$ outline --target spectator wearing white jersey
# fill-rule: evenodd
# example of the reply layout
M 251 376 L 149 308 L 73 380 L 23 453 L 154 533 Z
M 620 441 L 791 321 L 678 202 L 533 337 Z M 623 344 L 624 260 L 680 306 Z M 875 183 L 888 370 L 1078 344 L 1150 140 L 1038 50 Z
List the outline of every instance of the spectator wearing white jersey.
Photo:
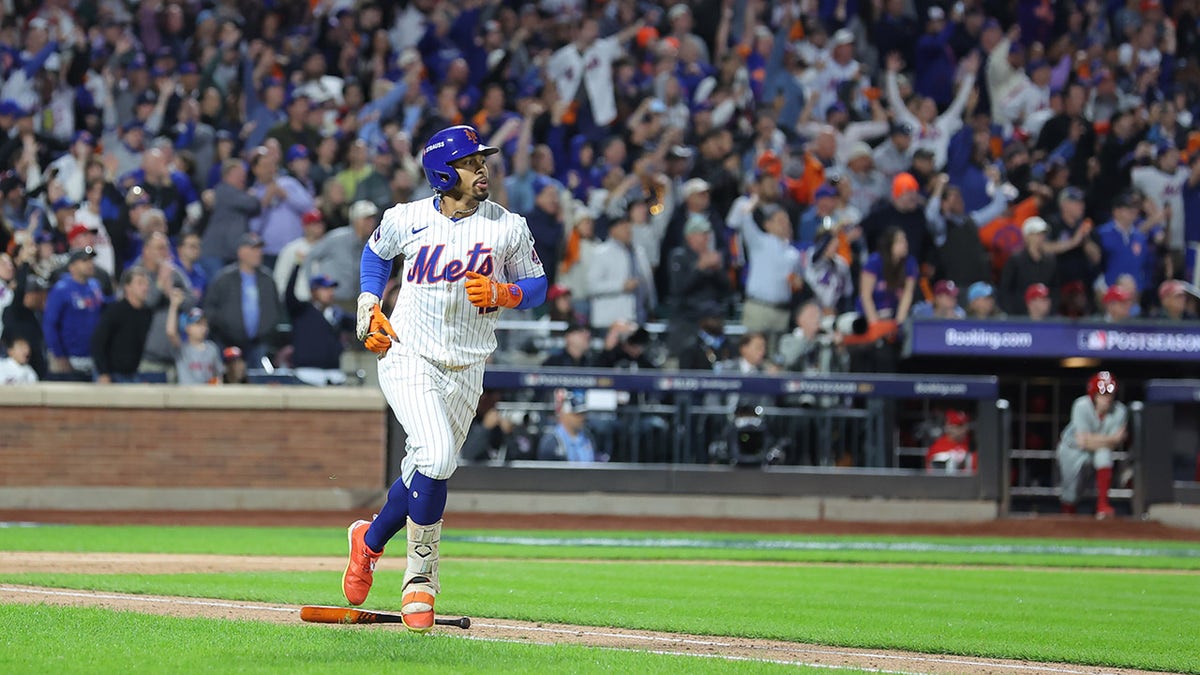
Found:
M 8 347 L 7 357 L 0 359 L 0 385 L 23 384 L 29 384 L 38 382 L 38 376 L 30 364 L 31 350 L 28 340 L 16 337 Z
M 1153 164 L 1134 167 L 1131 171 L 1131 184 L 1148 199 L 1163 208 L 1167 227 L 1166 243 L 1173 254 L 1177 256 L 1182 255 L 1185 246 L 1183 190 L 1189 179 L 1191 172 L 1187 166 L 1180 164 L 1181 152 L 1168 141 L 1163 141 L 1155 150 Z
M 1049 72 L 1038 73 L 1039 80 L 1046 78 L 1040 85 L 1034 82 L 1025 71 L 1026 61 L 1025 47 L 1019 42 L 1021 31 L 1019 24 L 1014 24 L 1003 39 L 997 42 L 989 54 L 987 70 L 987 80 L 991 102 L 993 122 L 1006 130 L 1019 125 L 1025 116 L 1049 105 L 1049 92 L 1047 87 Z M 1044 94 L 1044 106 L 1038 102 Z
M 863 79 L 863 67 L 855 58 L 855 38 L 853 32 L 845 27 L 836 31 L 829 39 L 829 52 L 824 58 L 820 58 L 813 66 L 812 75 L 812 95 L 817 97 L 814 107 L 816 115 L 823 119 L 825 113 L 839 98 L 839 91 L 846 83 L 855 83 Z
M 935 168 L 942 168 L 946 162 L 947 150 L 951 137 L 963 124 L 962 116 L 964 108 L 973 89 L 979 64 L 979 56 L 973 52 L 960 61 L 960 69 L 962 76 L 956 96 L 945 112 L 939 115 L 936 102 L 930 97 L 918 97 L 915 114 L 911 112 L 901 98 L 896 79 L 899 72 L 903 67 L 903 61 L 898 54 L 889 54 L 886 63 L 887 68 L 886 87 L 889 104 L 897 122 L 910 126 L 914 130 L 913 149 L 928 149 L 933 153 Z
M 845 162 L 848 155 L 859 143 L 879 138 L 885 136 L 890 130 L 887 113 L 878 99 L 871 100 L 872 118 L 864 121 L 853 121 L 849 108 L 843 101 L 837 101 L 824 111 L 825 123 L 812 121 L 813 111 L 812 107 L 818 97 L 810 96 L 795 130 L 801 135 L 810 138 L 815 138 L 823 132 L 832 131 L 836 139 L 836 157 L 839 162 Z
M 641 29 L 644 23 L 641 19 L 614 36 L 599 38 L 599 23 L 590 17 L 584 19 L 578 26 L 574 41 L 562 47 L 553 53 L 546 65 L 547 76 L 554 81 L 558 94 L 562 100 L 578 100 L 582 103 L 580 107 L 581 123 L 589 122 L 596 127 L 605 128 L 617 118 L 617 110 L 613 86 L 612 65 L 623 53 L 622 45 Z M 585 96 L 579 96 L 580 87 L 584 88 Z
M 85 168 L 95 149 L 95 141 L 93 135 L 87 130 L 75 132 L 68 152 L 52 162 L 47 168 L 47 173 L 57 179 L 66 192 L 67 198 L 76 203 L 83 201 L 85 194 Z

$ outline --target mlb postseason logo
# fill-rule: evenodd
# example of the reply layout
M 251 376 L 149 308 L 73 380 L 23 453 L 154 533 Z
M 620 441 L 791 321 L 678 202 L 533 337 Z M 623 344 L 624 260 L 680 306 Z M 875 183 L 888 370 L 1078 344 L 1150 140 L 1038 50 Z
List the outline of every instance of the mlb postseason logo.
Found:
M 1107 349 L 1108 345 L 1108 338 L 1107 331 L 1103 330 L 1091 330 L 1089 331 L 1079 331 L 1077 338 L 1077 347 L 1083 351 L 1103 351 Z
M 1081 352 L 1107 352 L 1121 354 L 1144 354 L 1163 358 L 1170 355 L 1200 354 L 1200 333 L 1179 331 L 1159 332 L 1143 328 L 1129 330 L 1102 329 L 1082 330 L 1077 333 L 1076 345 Z

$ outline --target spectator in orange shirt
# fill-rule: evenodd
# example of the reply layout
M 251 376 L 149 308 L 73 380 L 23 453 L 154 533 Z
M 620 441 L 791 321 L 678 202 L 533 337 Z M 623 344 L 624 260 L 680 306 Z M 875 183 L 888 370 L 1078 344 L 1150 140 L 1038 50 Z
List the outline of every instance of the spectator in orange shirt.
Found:
M 943 429 L 943 435 L 933 442 L 927 452 L 925 465 L 927 471 L 950 474 L 974 474 L 977 470 L 977 453 L 970 449 L 969 418 L 965 412 L 958 410 L 950 410 L 945 413 L 945 421 Z
M 1035 195 L 1016 203 L 1011 203 L 1002 215 L 983 226 L 979 232 L 980 238 L 991 257 L 993 273 L 998 278 L 1010 256 L 1024 248 L 1022 226 L 1025 221 L 1039 214 L 1041 204 L 1039 196 Z M 1012 186 L 1004 185 L 995 188 L 1012 190 Z

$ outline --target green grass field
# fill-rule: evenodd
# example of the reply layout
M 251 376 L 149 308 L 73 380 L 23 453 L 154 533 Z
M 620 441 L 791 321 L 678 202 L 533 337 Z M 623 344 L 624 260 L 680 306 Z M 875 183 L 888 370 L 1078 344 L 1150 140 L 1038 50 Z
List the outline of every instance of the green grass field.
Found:
M 1200 545 L 1163 542 L 1025 540 L 973 538 L 820 537 L 674 533 L 488 532 L 446 529 L 442 553 L 440 610 L 473 616 L 951 654 L 1199 673 Z M 423 637 L 400 632 L 157 617 L 91 608 L 36 607 L 0 607 L 0 672 L 218 669 L 257 672 L 318 672 L 415 664 L 456 672 L 748 672 L 773 672 L 783 666 L 579 647 L 483 642 L 449 634 Z M 54 526 L 0 529 L 0 551 L 194 553 L 269 556 L 344 556 L 344 531 L 332 528 L 271 528 Z M 49 571 L 37 574 L 0 574 L 0 583 L 292 604 L 342 604 L 339 572 L 265 572 L 84 575 Z M 399 607 L 398 573 L 379 576 L 367 608 Z

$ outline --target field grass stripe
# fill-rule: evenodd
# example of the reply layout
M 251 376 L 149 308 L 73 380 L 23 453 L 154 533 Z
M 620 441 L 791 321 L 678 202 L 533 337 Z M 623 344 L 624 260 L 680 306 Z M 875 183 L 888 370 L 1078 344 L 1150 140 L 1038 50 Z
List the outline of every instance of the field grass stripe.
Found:
M 807 652 L 836 656 L 859 658 L 873 658 L 909 662 L 986 667 L 1014 670 L 1029 670 L 1066 675 L 1085 675 L 1087 671 L 1047 666 L 1038 666 L 1024 662 L 1011 664 L 979 661 L 955 658 L 848 651 L 797 645 L 797 649 L 802 648 Z M 473 625 L 491 628 L 569 635 L 583 635 L 592 637 L 629 639 L 641 641 L 718 648 L 735 648 L 740 645 L 734 642 L 677 637 L 642 635 L 634 633 L 591 631 L 574 629 L 522 626 L 508 624 L 474 621 Z M 847 667 L 824 664 L 811 664 L 807 662 L 775 660 L 766 659 L 767 662 L 792 664 L 809 666 L 851 669 Z M 754 648 L 766 651 L 787 651 L 791 649 L 757 644 Z M 749 657 L 724 656 L 704 654 L 687 654 L 694 656 L 713 656 L 755 661 L 765 660 Z M 884 673 L 904 673 L 907 671 L 873 670 L 869 668 L 854 667 L 853 669 Z M 654 652 L 674 655 L 676 652 Z M 620 649 L 624 648 L 604 647 L 608 649 Z
M 469 536 L 446 535 L 441 540 L 445 542 L 552 547 L 644 548 L 750 550 L 907 552 L 934 553 L 1036 554 L 1091 556 L 1200 558 L 1200 549 L 1170 548 L 1163 549 L 1110 546 L 1033 545 L 1013 544 L 950 544 L 919 542 L 752 540 L 665 538 L 566 537 Z
M 185 605 L 252 610 L 260 610 L 290 613 L 297 613 L 297 608 L 287 608 L 219 602 L 156 597 L 128 594 L 117 594 L 85 593 L 5 586 L 0 586 L 0 592 L 25 593 L 39 595 L 133 601 L 174 605 Z

